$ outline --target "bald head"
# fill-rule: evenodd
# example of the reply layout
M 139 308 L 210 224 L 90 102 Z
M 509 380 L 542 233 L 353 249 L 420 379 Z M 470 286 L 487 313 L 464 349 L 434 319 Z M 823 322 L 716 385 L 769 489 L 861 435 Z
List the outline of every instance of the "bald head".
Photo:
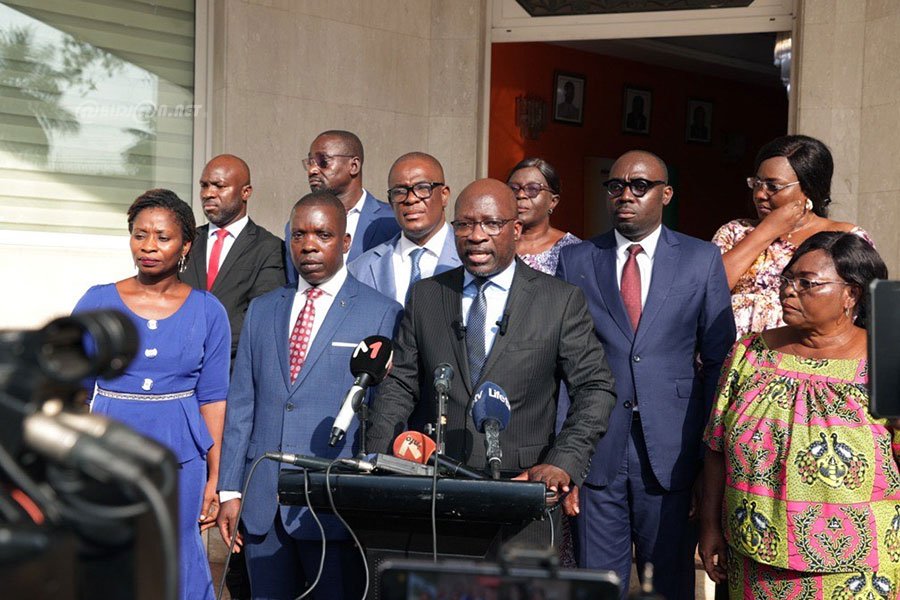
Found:
M 478 277 L 489 277 L 502 271 L 510 265 L 515 258 L 516 243 L 521 233 L 522 225 L 517 216 L 517 208 L 515 196 L 509 187 L 501 181 L 490 179 L 482 179 L 474 182 L 465 187 L 457 199 L 455 207 L 455 231 L 457 251 L 467 271 Z
M 204 168 L 200 180 L 200 195 L 204 213 L 209 221 L 219 227 L 226 227 L 247 215 L 247 202 L 252 194 L 252 187 L 250 181 L 250 171 L 246 162 L 239 157 L 229 154 L 222 154 L 211 159 Z

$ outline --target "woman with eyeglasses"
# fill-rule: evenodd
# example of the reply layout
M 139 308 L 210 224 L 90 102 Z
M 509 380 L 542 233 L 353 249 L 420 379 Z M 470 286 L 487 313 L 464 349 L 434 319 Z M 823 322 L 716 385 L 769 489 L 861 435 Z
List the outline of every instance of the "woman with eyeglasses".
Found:
M 719 584 L 727 580 L 729 598 L 896 599 L 900 590 L 900 434 L 887 420 L 873 418 L 869 412 L 866 318 L 870 282 L 888 277 L 887 268 L 878 253 L 862 237 L 846 232 L 820 232 L 807 239 L 796 251 L 779 278 L 779 295 L 786 326 L 752 334 L 737 342 L 723 366 L 717 398 L 705 432 L 704 490 L 699 551 L 708 575 Z
M 778 277 L 800 244 L 809 237 L 821 231 L 851 232 L 874 244 L 866 232 L 850 223 L 836 222 L 827 218 L 833 166 L 832 156 L 828 148 L 819 140 L 804 135 L 791 135 L 775 139 L 761 148 L 755 160 L 755 175 L 747 179 L 758 219 L 740 219 L 729 222 L 718 230 L 712 241 L 720 247 L 732 295 L 733 307 L 738 336 L 783 325 L 781 310 L 778 300 Z
M 560 181 L 557 172 L 549 163 L 539 158 L 527 158 L 518 163 L 510 172 L 507 181 L 517 200 L 518 216 L 524 227 L 516 248 L 517 254 L 524 262 L 534 269 L 551 274 L 555 273 L 560 251 L 564 246 L 580 243 L 580 239 L 572 234 L 552 227 L 550 223 L 550 217 L 559 202 L 560 192 Z

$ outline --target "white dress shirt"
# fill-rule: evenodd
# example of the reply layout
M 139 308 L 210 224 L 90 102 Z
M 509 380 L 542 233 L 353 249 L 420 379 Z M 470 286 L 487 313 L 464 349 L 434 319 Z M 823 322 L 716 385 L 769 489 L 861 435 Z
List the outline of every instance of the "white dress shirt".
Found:
M 347 220 L 346 233 L 351 234 L 351 239 L 355 237 L 367 192 L 364 188 L 361 196 L 357 202 L 347 213 Z M 345 252 L 345 260 L 347 254 Z
M 428 240 L 424 246 L 420 246 L 402 234 L 392 254 L 392 263 L 395 282 L 395 298 L 400 304 L 405 304 L 412 267 L 411 253 L 418 248 L 424 247 L 425 251 L 420 258 L 419 263 L 422 279 L 433 276 L 438 264 L 439 257 L 443 250 L 445 242 L 451 228 L 445 222 L 432 238 Z
M 317 286 L 323 293 L 313 301 L 315 312 L 308 347 L 312 346 L 314 340 L 334 300 L 347 278 L 346 266 L 342 266 L 338 272 L 330 279 Z M 301 277 L 298 282 L 298 288 L 292 303 L 288 330 L 286 333 L 289 339 L 297 319 L 307 300 L 306 290 L 313 287 Z M 218 493 L 220 504 L 241 497 L 240 491 L 222 490 Z
M 628 248 L 636 243 L 641 245 L 642 251 L 635 256 L 640 271 L 641 289 L 641 306 L 645 306 L 651 281 L 653 262 L 661 230 L 661 225 L 640 242 L 633 242 L 624 237 L 615 229 L 614 233 L 617 244 L 616 249 L 616 260 L 617 284 L 621 291 L 621 280 L 623 269 L 629 255 Z
M 246 215 L 225 227 L 228 233 L 224 239 L 219 261 L 219 268 L 223 264 L 237 237 L 247 225 L 250 217 Z M 221 228 L 210 222 L 209 226 L 206 250 L 206 258 L 207 272 L 209 272 L 209 262 L 213 245 L 217 239 L 216 232 Z
M 484 288 L 486 304 L 485 327 L 485 356 L 489 355 L 499 327 L 499 322 L 504 314 L 511 285 L 514 277 L 516 262 L 514 261 L 504 270 L 488 278 L 488 282 L 484 284 Z M 467 325 L 469 311 L 477 294 L 477 289 L 474 283 L 474 276 L 465 270 L 461 303 L 463 325 Z

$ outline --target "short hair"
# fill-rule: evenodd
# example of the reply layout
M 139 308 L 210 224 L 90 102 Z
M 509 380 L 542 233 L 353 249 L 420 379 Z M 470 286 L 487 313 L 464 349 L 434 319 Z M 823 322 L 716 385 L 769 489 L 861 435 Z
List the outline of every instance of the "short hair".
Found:
M 833 157 L 827 146 L 819 140 L 805 135 L 787 135 L 775 139 L 764 145 L 756 156 L 754 167 L 756 173 L 763 161 L 780 156 L 786 158 L 797 176 L 801 190 L 813 202 L 813 212 L 818 216 L 827 217 L 831 191 L 831 184 L 834 168 Z
M 409 152 L 397 158 L 390 167 L 388 174 L 388 179 L 390 179 L 390 173 L 402 162 L 409 160 L 418 160 L 430 163 L 440 172 L 441 179 L 445 178 L 443 168 L 440 162 L 433 156 L 424 152 L 418 151 L 412 151 L 414 152 Z M 389 181 L 387 185 L 391 185 Z
M 351 132 L 343 130 L 328 130 L 319 134 L 316 138 L 326 136 L 339 138 L 344 148 L 344 151 L 359 158 L 361 165 L 364 161 L 364 154 L 362 142 L 357 135 Z
M 843 280 L 859 288 L 860 294 L 855 311 L 855 324 L 863 329 L 867 328 L 869 285 L 874 279 L 888 279 L 888 269 L 877 251 L 866 241 L 856 234 L 845 232 L 825 231 L 811 236 L 801 244 L 785 267 L 784 272 L 788 271 L 801 256 L 813 251 L 822 250 L 832 259 L 837 273 Z
M 561 187 L 559 174 L 553 166 L 542 158 L 533 157 L 524 159 L 515 165 L 508 174 L 506 181 L 508 182 L 517 171 L 527 168 L 534 168 L 538 169 L 546 181 L 553 194 L 559 195 L 561 192 Z
M 308 193 L 299 199 L 292 208 L 290 215 L 290 222 L 293 222 L 294 215 L 299 208 L 304 207 L 312 207 L 316 206 L 321 207 L 330 207 L 335 209 L 339 216 L 339 226 L 340 230 L 346 233 L 347 220 L 346 209 L 339 199 L 332 192 L 321 190 Z
M 188 204 L 179 198 L 175 192 L 167 189 L 158 188 L 149 190 L 140 195 L 127 210 L 127 221 L 129 234 L 133 231 L 134 222 L 139 214 L 145 209 L 158 208 L 169 210 L 173 215 L 181 230 L 184 243 L 192 242 L 196 232 L 196 222 L 192 210 Z M 189 257 L 190 251 L 185 257 L 186 262 Z

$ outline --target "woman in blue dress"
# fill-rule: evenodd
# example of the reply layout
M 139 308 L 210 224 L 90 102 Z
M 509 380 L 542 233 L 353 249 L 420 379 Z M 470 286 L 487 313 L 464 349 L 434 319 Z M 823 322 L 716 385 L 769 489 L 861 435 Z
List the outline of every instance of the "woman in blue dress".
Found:
M 196 224 L 190 207 L 169 190 L 156 189 L 144 193 L 132 204 L 127 213 L 131 249 L 138 274 L 113 284 L 93 286 L 79 301 L 74 312 L 114 308 L 131 317 L 139 332 L 138 354 L 122 376 L 89 382 L 92 412 L 107 415 L 170 447 L 179 463 L 179 486 L 180 598 L 194 600 L 214 599 L 208 562 L 199 532 L 214 525 L 218 510 L 216 491 L 229 371 L 231 333 L 225 309 L 210 292 L 195 290 L 178 280 L 178 272 L 188 258 Z

